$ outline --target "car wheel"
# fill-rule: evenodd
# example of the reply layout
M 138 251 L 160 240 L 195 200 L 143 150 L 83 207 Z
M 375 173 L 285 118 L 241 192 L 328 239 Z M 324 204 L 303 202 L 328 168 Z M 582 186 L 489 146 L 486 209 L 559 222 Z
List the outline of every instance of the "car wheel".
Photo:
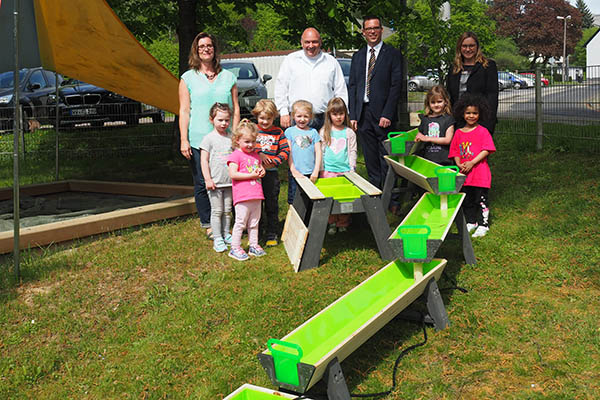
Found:
M 412 92 L 413 92 L 417 91 L 418 87 L 416 83 L 414 82 L 409 82 L 408 85 L 408 90 Z
M 521 89 L 521 84 L 517 82 L 514 84 L 514 88 L 518 90 Z

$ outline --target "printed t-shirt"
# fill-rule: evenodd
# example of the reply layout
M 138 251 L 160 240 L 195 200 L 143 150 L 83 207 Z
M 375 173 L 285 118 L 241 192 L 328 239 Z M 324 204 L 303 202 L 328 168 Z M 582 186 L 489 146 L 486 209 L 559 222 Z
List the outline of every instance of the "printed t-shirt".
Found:
M 321 141 L 319 134 L 313 127 L 303 131 L 295 126 L 293 126 L 286 129 L 285 134 L 291 149 L 292 158 L 294 166 L 301 174 L 306 175 L 312 174 L 315 167 L 315 144 Z
M 200 145 L 200 149 L 209 152 L 209 163 L 210 173 L 216 187 L 231 187 L 231 179 L 229 176 L 227 164 L 227 157 L 232 153 L 231 140 L 231 135 L 224 136 L 214 130 L 205 136 Z
M 259 199 L 263 201 L 264 197 L 260 179 L 255 179 L 237 180 L 233 179 L 232 182 L 233 204 L 235 205 L 240 202 Z M 261 161 L 257 152 L 247 153 L 239 149 L 235 149 L 227 158 L 227 165 L 233 162 L 238 165 L 238 172 L 250 173 L 261 167 Z
M 460 157 L 461 163 L 474 159 L 480 152 L 485 150 L 491 153 L 495 152 L 496 149 L 489 131 L 485 127 L 478 125 L 475 129 L 469 132 L 465 132 L 461 129 L 456 130 L 450 148 L 449 157 Z M 473 186 L 487 188 L 491 188 L 491 173 L 488 162 L 486 157 L 474 166 L 467 176 L 464 186 Z

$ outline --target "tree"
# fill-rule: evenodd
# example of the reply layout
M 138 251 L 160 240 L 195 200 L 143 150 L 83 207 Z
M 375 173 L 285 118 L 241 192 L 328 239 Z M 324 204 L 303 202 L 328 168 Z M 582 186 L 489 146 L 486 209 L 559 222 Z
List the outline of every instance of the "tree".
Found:
M 497 33 L 502 36 L 512 38 L 519 48 L 521 54 L 531 59 L 531 68 L 533 68 L 537 60 L 541 57 L 541 63 L 545 64 L 550 57 L 561 57 L 563 53 L 563 21 L 557 20 L 556 16 L 564 16 L 571 15 L 571 19 L 567 20 L 567 54 L 572 53 L 577 42 L 581 37 L 581 15 L 577 9 L 569 4 L 564 0 L 495 0 L 493 5 L 490 9 L 490 14 L 497 22 Z
M 576 7 L 582 15 L 582 27 L 583 29 L 587 29 L 593 27 L 594 23 L 594 17 L 584 0 L 577 0 L 576 3 Z
M 493 56 L 499 70 L 524 70 L 528 68 L 529 62 L 527 58 L 519 54 L 519 50 L 515 42 L 510 38 L 498 37 L 496 43 L 496 52 Z

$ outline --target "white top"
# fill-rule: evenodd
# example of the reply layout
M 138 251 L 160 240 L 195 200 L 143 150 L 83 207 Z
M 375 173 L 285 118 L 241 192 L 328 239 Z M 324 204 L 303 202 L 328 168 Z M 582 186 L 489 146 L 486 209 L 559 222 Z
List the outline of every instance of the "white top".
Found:
M 311 60 L 305 54 L 303 49 L 286 56 L 280 68 L 275 84 L 275 103 L 281 116 L 289 115 L 293 103 L 298 100 L 307 100 L 313 105 L 313 113 L 318 114 L 325 112 L 329 100 L 334 97 L 341 97 L 348 105 L 348 93 L 341 67 L 334 57 L 322 51 Z
M 365 67 L 365 91 L 363 100 L 364 104 L 369 102 L 366 91 L 368 74 L 370 55 L 371 57 L 371 49 L 372 47 L 375 51 L 375 59 L 377 60 L 378 55 L 382 47 L 383 42 L 381 40 L 377 45 L 373 47 L 367 46 L 367 50 Z

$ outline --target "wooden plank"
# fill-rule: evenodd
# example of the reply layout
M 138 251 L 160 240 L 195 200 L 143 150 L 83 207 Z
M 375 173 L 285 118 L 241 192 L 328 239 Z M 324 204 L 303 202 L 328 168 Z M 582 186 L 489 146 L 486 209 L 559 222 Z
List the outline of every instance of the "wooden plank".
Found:
M 302 256 L 308 236 L 308 228 L 305 226 L 303 221 L 298 214 L 293 206 L 290 206 L 287 214 L 281 239 L 289 259 L 294 267 L 295 272 L 298 272 Z
M 301 188 L 311 200 L 321 200 L 326 198 L 314 184 L 309 178 L 303 176 L 299 178 L 295 178 L 298 184 Z
M 68 181 L 60 181 L 58 182 L 39 184 L 24 185 L 19 188 L 20 195 L 25 195 L 32 196 L 64 192 L 69 190 Z M 13 198 L 13 188 L 11 187 L 0 189 L 0 200 L 8 200 Z
M 424 189 L 429 192 L 434 192 L 430 185 L 428 181 L 426 176 L 419 173 L 412 169 L 407 167 L 400 163 L 394 160 L 388 156 L 384 156 L 385 161 L 391 166 L 396 174 L 416 184 Z
M 96 181 L 77 180 L 68 181 L 70 191 L 117 194 L 138 196 L 166 198 L 174 196 L 187 195 L 193 195 L 193 187 L 181 185 L 166 185 L 139 183 L 119 182 Z
M 25 228 L 20 229 L 20 249 L 31 248 L 111 231 L 123 228 L 195 213 L 195 201 L 193 197 L 165 201 L 160 203 L 126 209 L 90 216 Z M 0 254 L 7 253 L 13 250 L 13 231 L 0 233 Z
M 382 194 L 382 191 L 373 185 L 357 173 L 353 171 L 343 173 L 352 183 L 365 193 L 371 196 L 377 196 Z

